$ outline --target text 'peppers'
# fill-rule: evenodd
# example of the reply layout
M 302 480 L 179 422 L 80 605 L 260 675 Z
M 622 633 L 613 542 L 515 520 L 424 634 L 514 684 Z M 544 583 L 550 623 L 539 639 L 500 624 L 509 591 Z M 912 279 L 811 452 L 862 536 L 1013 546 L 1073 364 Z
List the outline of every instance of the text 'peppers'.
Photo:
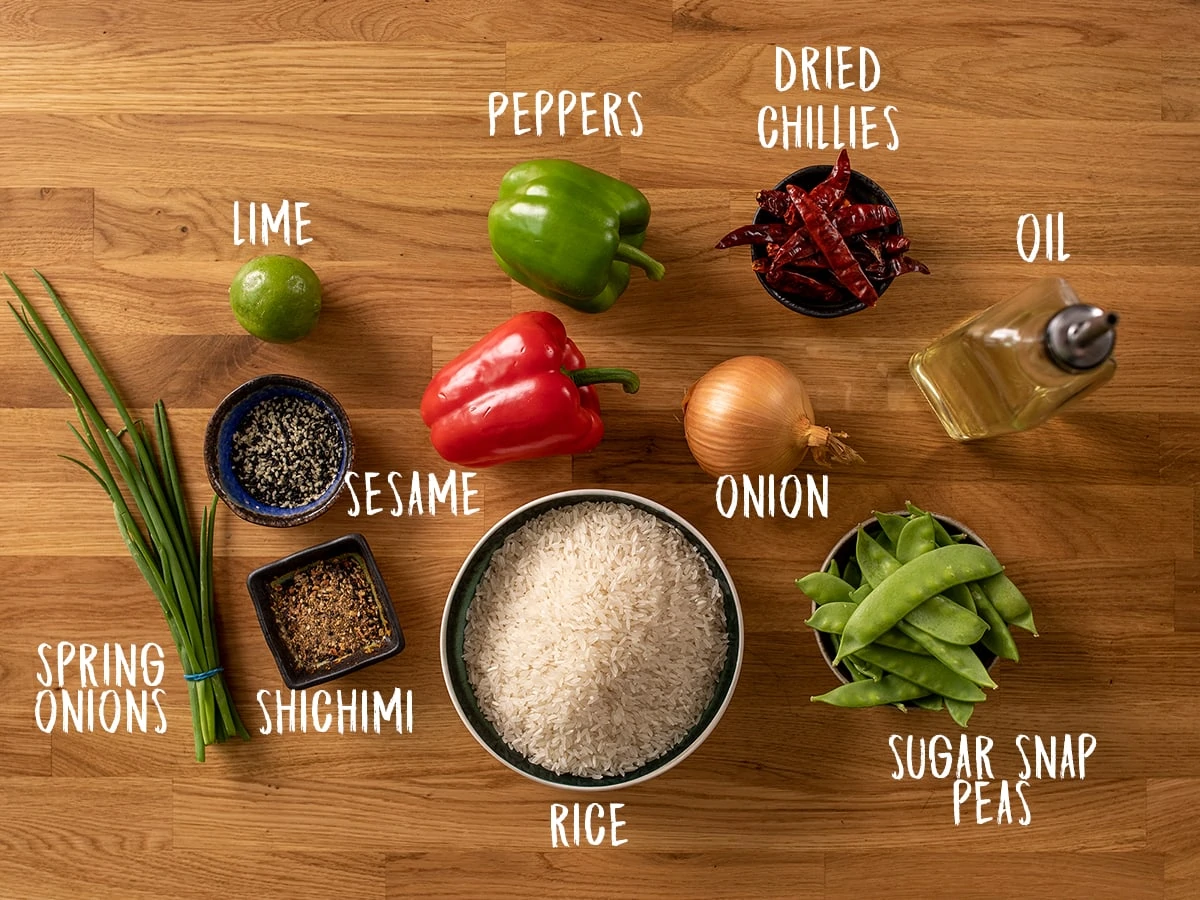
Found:
M 535 160 L 516 165 L 502 179 L 498 197 L 488 213 L 489 238 L 497 263 L 513 279 L 540 294 L 586 312 L 602 312 L 610 308 L 629 285 L 631 264 L 643 268 L 651 280 L 661 280 L 665 267 L 641 250 L 650 216 L 650 204 L 640 190 L 600 172 L 566 160 Z
M 558 318 L 548 312 L 522 312 L 484 337 L 437 373 L 423 395 L 420 409 L 435 448 L 447 462 L 478 468 L 516 460 L 588 452 L 600 442 L 604 429 L 594 383 L 620 383 L 628 394 L 637 392 L 639 384 L 636 374 L 626 369 L 586 368 L 586 361 Z

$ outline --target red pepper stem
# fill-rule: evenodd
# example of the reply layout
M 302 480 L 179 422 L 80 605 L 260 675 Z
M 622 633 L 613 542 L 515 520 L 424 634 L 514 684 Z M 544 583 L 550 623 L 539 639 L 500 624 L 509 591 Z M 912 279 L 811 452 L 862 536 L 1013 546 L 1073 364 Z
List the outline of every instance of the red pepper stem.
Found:
M 665 267 L 656 260 L 634 245 L 624 242 L 620 242 L 615 253 L 615 259 L 637 266 L 645 270 L 649 279 L 655 281 L 661 280 L 665 274 Z
M 563 369 L 563 373 L 569 377 L 577 387 L 606 383 L 620 383 L 626 393 L 637 393 L 640 387 L 640 381 L 637 375 L 629 369 L 617 368 L 591 367 L 573 370 Z

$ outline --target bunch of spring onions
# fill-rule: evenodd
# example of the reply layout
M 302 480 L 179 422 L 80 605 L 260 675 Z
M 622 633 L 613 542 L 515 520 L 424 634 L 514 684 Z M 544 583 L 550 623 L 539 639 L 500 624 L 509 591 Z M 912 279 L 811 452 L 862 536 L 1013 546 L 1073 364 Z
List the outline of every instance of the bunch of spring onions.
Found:
M 205 760 L 205 747 L 236 734 L 249 739 L 223 677 L 217 643 L 213 596 L 213 528 L 217 500 L 203 510 L 198 546 L 193 537 L 169 433 L 164 405 L 160 399 L 154 406 L 154 440 L 150 439 L 141 420 L 134 419 L 59 297 L 40 272 L 36 274 L 114 406 L 123 424 L 116 431 L 106 422 L 36 309 L 7 275 L 3 276 L 20 302 L 21 311 L 8 304 L 29 341 L 73 403 L 81 428 L 69 424 L 90 462 L 64 456 L 90 474 L 111 498 L 118 527 L 133 559 L 157 597 L 178 650 L 188 687 L 197 761 Z M 126 494 L 138 512 L 136 519 Z

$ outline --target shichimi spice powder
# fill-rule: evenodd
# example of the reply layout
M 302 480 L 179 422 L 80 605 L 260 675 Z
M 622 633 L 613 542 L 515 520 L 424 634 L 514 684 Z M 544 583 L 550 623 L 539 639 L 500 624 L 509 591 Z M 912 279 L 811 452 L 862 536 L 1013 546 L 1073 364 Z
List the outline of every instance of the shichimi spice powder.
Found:
M 270 588 L 270 608 L 281 640 L 299 671 L 311 673 L 326 669 L 354 653 L 372 653 L 391 637 L 390 629 L 363 560 L 357 554 L 347 554 L 328 560 L 318 561 L 272 584 Z

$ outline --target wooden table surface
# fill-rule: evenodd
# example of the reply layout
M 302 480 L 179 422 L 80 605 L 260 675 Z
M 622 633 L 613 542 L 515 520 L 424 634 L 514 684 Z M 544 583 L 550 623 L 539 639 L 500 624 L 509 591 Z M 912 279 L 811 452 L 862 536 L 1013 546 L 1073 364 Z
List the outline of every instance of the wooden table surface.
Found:
M 1196 559 L 1200 364 L 1196 250 L 1200 237 L 1200 32 L 1196 2 L 1145 0 L 999 5 L 630 0 L 623 4 L 443 0 L 186 3 L 7 0 L 0 12 L 0 265 L 35 296 L 34 266 L 55 282 L 132 403 L 167 402 L 194 510 L 208 491 L 201 459 L 202 430 L 215 404 L 242 380 L 279 370 L 316 380 L 344 401 L 354 425 L 360 471 L 445 474 L 416 410 L 430 373 L 487 330 L 521 309 L 556 311 L 593 362 L 632 365 L 645 385 L 636 398 L 604 392 L 608 437 L 595 453 L 480 471 L 477 516 L 350 518 L 348 496 L 320 521 L 291 531 L 256 528 L 221 509 L 216 580 L 226 672 L 249 728 L 264 724 L 255 694 L 282 687 L 242 582 L 252 567 L 351 530 L 367 535 L 395 600 L 409 645 L 401 655 L 333 686 L 413 693 L 413 733 L 259 735 L 194 762 L 182 674 L 158 608 L 123 547 L 101 492 L 56 454 L 72 452 L 68 405 L 11 321 L 0 325 L 0 568 L 0 895 L 7 897 L 591 897 L 1192 898 L 1200 888 L 1200 566 Z M 549 805 L 585 799 L 532 784 L 495 762 L 471 737 L 451 706 L 439 668 L 438 631 L 447 589 L 473 542 L 514 506 L 552 491 L 590 485 L 640 491 L 693 520 L 726 559 L 741 594 L 747 631 L 742 676 L 725 718 L 699 751 L 660 779 L 598 799 L 623 803 L 622 847 L 551 848 Z M 813 642 L 793 578 L 816 568 L 835 539 L 867 514 L 911 499 L 973 525 L 1032 599 L 1043 636 L 1019 635 L 1022 663 L 1006 663 L 967 732 L 994 740 L 985 818 L 1020 778 L 1017 736 L 1095 736 L 1084 779 L 1033 778 L 1023 789 L 1030 822 L 977 825 L 973 796 L 954 825 L 953 779 L 894 780 L 889 736 L 958 735 L 946 716 L 832 709 L 807 701 L 834 683 Z M 828 323 L 793 315 L 762 294 L 743 254 L 712 252 L 714 239 L 752 214 L 754 192 L 802 165 L 832 162 L 834 150 L 761 148 L 756 130 L 760 107 L 892 105 L 900 148 L 856 150 L 853 163 L 888 189 L 932 278 L 903 278 L 872 311 Z M 1116 380 L 1039 431 L 965 447 L 947 439 L 906 372 L 907 357 L 957 322 L 1046 275 L 1064 275 L 1084 298 L 1122 313 Z M 822 422 L 848 431 L 866 464 L 830 475 L 828 519 L 724 519 L 683 438 L 679 404 L 686 386 L 719 360 L 752 352 L 782 359 L 806 380 Z M 484 217 L 504 170 L 531 156 L 564 156 L 623 177 L 645 191 L 654 208 L 647 248 L 669 268 L 661 284 L 639 278 L 611 312 L 590 318 L 511 284 L 490 257 Z M 165 734 L 41 732 L 35 724 L 39 643 L 160 644 L 166 652 Z M 238 328 L 226 292 L 240 263 L 265 249 L 232 243 L 232 203 L 304 201 L 311 244 L 287 249 L 313 264 L 327 289 L 319 328 L 295 346 L 264 345 Z M 487 133 L 491 91 L 640 92 L 641 136 L 542 134 Z M 882 66 L 874 91 L 776 92 L 774 47 L 870 46 Z M 1014 244 L 1018 216 L 1063 211 L 1069 261 L 1023 263 Z

